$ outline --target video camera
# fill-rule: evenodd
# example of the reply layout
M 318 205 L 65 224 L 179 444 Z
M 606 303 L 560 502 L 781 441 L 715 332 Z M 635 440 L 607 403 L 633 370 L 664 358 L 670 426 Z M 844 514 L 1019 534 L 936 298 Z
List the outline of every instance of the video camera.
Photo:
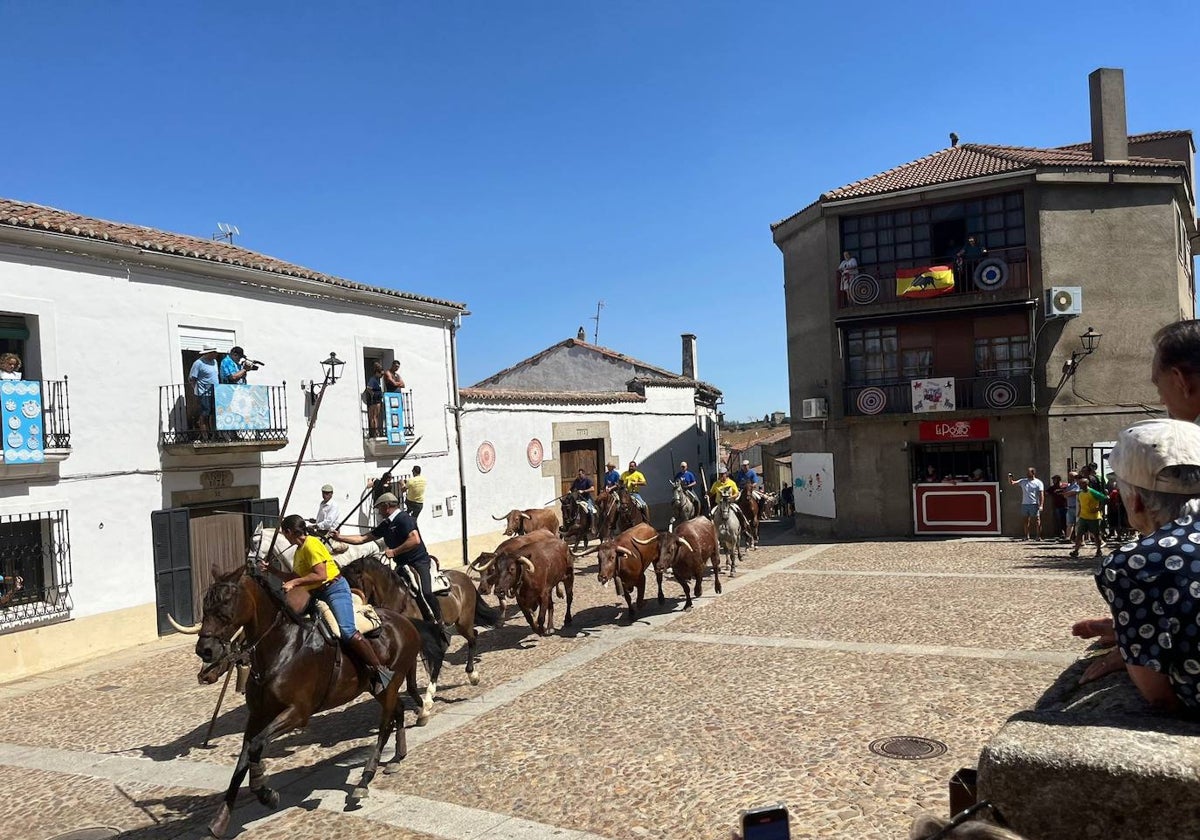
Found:
M 265 362 L 258 360 L 253 360 L 243 356 L 239 363 L 242 369 L 248 371 L 257 371 L 261 367 L 265 366 Z

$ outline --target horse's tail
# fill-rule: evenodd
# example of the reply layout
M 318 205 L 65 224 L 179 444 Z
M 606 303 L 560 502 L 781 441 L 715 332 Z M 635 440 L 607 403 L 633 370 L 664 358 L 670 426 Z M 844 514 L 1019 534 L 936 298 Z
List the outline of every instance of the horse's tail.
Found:
M 425 661 L 432 679 L 436 680 L 445 654 L 445 643 L 439 627 L 420 619 L 411 621 L 418 631 L 421 643 L 421 653 Z
M 501 626 L 503 617 L 499 609 L 491 606 L 477 593 L 475 608 L 474 626 L 497 628 Z

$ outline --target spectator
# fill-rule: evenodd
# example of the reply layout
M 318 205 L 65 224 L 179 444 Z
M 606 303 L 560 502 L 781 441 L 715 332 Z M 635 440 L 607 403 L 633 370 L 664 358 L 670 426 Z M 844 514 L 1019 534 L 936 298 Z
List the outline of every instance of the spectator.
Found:
M 968 280 L 972 279 L 977 265 L 987 252 L 985 248 L 978 242 L 975 235 L 969 235 L 965 245 L 955 253 L 955 265 L 961 281 L 965 286 Z
M 374 480 L 372 484 L 372 498 L 373 506 L 382 495 L 393 492 L 393 477 L 390 471 L 383 474 L 380 478 Z
M 1077 498 L 1079 490 L 1078 479 L 1078 473 L 1073 470 L 1069 470 L 1063 494 L 1067 501 L 1066 528 L 1065 535 L 1066 541 L 1073 542 L 1077 524 L 1078 512 L 1078 502 Z
M 1056 540 L 1065 540 L 1068 498 L 1065 494 L 1067 487 L 1063 482 L 1060 475 L 1053 475 L 1051 484 L 1047 491 L 1051 498 L 1054 516 Z
M 920 481 L 924 483 L 938 483 L 940 480 L 940 475 L 933 464 L 927 464 L 925 472 L 921 477 Z
M 219 379 L 221 384 L 248 384 L 248 371 L 243 362 L 245 356 L 242 348 L 235 345 L 221 361 L 219 369 Z
M 22 366 L 20 357 L 14 353 L 9 352 L 0 355 L 0 380 L 20 380 L 22 376 L 20 372 Z
M 383 411 L 383 385 L 384 371 L 380 362 L 376 361 L 373 365 L 373 370 L 371 375 L 367 380 L 363 395 L 363 399 L 368 409 L 368 417 L 369 433 L 371 437 L 380 437 L 384 436 Z
M 23 586 L 23 578 L 18 575 L 14 577 L 13 582 L 8 591 L 0 599 L 0 609 L 8 606 Z M 6 584 L 6 579 L 0 574 L 0 584 Z
M 782 487 L 780 494 L 781 506 L 781 516 L 786 517 L 790 517 L 794 515 L 794 489 L 791 484 L 787 484 Z
M 399 392 L 405 387 L 405 383 L 399 373 L 400 363 L 398 360 L 394 360 L 388 370 L 383 373 L 383 389 L 385 393 Z
M 339 510 L 337 503 L 333 500 L 334 490 L 333 485 L 327 484 L 321 488 L 322 499 L 315 519 L 310 521 L 318 531 L 330 531 L 336 529 L 338 525 Z
M 1200 567 L 1190 550 L 1200 543 L 1200 429 L 1190 422 L 1156 419 L 1138 422 L 1121 432 L 1110 456 L 1110 466 L 1117 476 L 1122 501 L 1130 523 L 1145 538 L 1126 544 L 1103 561 L 1095 574 L 1097 586 L 1110 607 L 1112 617 L 1076 622 L 1073 634 L 1116 644 L 1116 649 L 1092 664 L 1080 682 L 1087 682 L 1124 667 L 1147 702 L 1173 710 L 1200 711 L 1200 642 L 1194 632 L 1200 611 Z
M 427 479 L 422 474 L 421 466 L 413 466 L 412 476 L 402 483 L 401 489 L 405 496 L 405 509 L 412 517 L 415 522 L 424 506 Z
M 981 482 L 985 481 L 984 473 L 982 468 L 975 468 L 972 472 L 970 477 L 970 481 L 975 482 Z
M 843 252 L 841 261 L 838 265 L 837 269 L 839 281 L 839 290 L 844 294 L 848 296 L 850 289 L 852 279 L 858 274 L 858 264 L 856 259 L 848 250 Z
M 1086 534 L 1093 534 L 1096 548 L 1094 557 L 1100 557 L 1102 553 L 1101 532 L 1101 515 L 1102 507 L 1107 501 L 1105 494 L 1091 486 L 1089 479 L 1081 476 L 1078 480 L 1079 489 L 1077 493 L 1078 509 L 1078 518 L 1075 531 L 1074 548 L 1069 555 L 1077 558 Z
M 214 386 L 219 383 L 219 373 L 216 359 L 218 350 L 210 345 L 205 345 L 190 369 L 189 378 L 197 403 L 197 419 L 201 434 L 207 436 L 212 430 Z
M 1195 422 L 1200 421 L 1200 320 L 1184 320 L 1165 326 L 1156 333 L 1153 340 L 1156 350 L 1152 367 L 1152 380 L 1158 391 L 1160 399 L 1170 417 Z
M 1022 492 L 1022 512 L 1024 519 L 1024 537 L 1026 541 L 1030 540 L 1031 526 L 1036 526 L 1036 539 L 1041 541 L 1041 512 L 1044 506 L 1045 490 L 1043 482 L 1036 477 L 1036 470 L 1032 466 L 1027 468 L 1027 477 L 1020 479 L 1015 479 L 1012 473 L 1007 474 L 1010 486 L 1020 485 Z

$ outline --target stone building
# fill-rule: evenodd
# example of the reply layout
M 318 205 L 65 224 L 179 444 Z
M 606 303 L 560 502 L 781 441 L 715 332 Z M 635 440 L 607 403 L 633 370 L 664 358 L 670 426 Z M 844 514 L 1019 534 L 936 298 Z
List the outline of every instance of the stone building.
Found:
M 1045 479 L 1075 463 L 1098 459 L 1119 428 L 1155 409 L 1157 394 L 1149 379 L 1150 337 L 1162 325 L 1194 314 L 1195 291 L 1191 245 L 1197 234 L 1191 132 L 1175 130 L 1127 136 L 1122 70 L 1101 69 L 1090 75 L 1092 142 L 1049 148 L 960 143 L 893 169 L 824 193 L 802 210 L 772 226 L 773 240 L 784 256 L 793 450 L 796 454 L 797 527 L 817 534 L 842 536 L 1019 532 L 1019 492 L 1008 488 L 1007 473 L 1021 475 L 1032 464 Z M 838 268 L 846 251 L 856 264 Z M 937 480 L 920 480 L 929 469 Z
M 333 484 L 343 517 L 357 504 L 364 489 L 420 436 L 421 441 L 397 473 L 421 463 L 430 485 L 421 527 L 429 543 L 457 542 L 461 522 L 443 498 L 459 495 L 457 441 L 447 405 L 454 405 L 453 346 L 463 304 L 347 281 L 219 241 L 97 219 L 17 201 L 0 200 L 0 349 L 22 356 L 24 385 L 41 398 L 19 447 L 5 429 L 4 461 L 0 463 L 0 575 L 24 578 L 25 586 L 0 613 L 0 675 L 15 677 L 148 640 L 170 630 L 166 615 L 193 622 L 213 564 L 224 570 L 245 562 L 248 535 L 258 521 L 271 522 L 284 503 L 331 350 L 343 364 L 326 392 L 287 511 L 315 517 L 324 483 Z M 205 424 L 187 379 L 191 364 L 207 345 L 225 354 L 236 344 L 265 364 L 249 374 L 249 387 L 224 385 Z M 401 361 L 403 412 L 389 413 L 405 441 L 378 428 L 361 396 L 373 363 Z M 350 520 L 351 527 L 367 522 L 361 513 Z M 22 411 L 31 394 L 12 402 Z

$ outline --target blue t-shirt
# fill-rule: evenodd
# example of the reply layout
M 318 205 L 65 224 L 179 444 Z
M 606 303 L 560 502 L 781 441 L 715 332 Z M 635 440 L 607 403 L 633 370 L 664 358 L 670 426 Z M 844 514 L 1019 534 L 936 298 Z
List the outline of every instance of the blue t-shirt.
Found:
M 681 482 L 686 489 L 690 485 L 695 483 L 696 479 L 695 475 L 689 470 L 683 470 L 676 475 L 676 481 Z
M 1200 710 L 1200 628 L 1197 623 L 1200 612 L 1200 519 L 1188 515 L 1168 523 L 1150 535 L 1124 545 L 1102 561 L 1095 577 L 1100 593 L 1111 606 L 1118 647 L 1125 661 L 1166 675 L 1177 698 L 1187 708 Z
M 398 510 L 390 517 L 383 520 L 368 533 L 375 539 L 383 538 L 386 548 L 396 549 L 406 541 L 411 533 L 418 530 L 415 519 L 406 511 Z M 404 565 L 429 561 L 429 556 L 423 540 L 416 546 L 392 558 L 396 565 Z
M 196 359 L 190 370 L 189 378 L 195 380 L 194 393 L 198 396 L 212 395 L 213 386 L 219 383 L 218 367 L 216 361 L 206 362 L 202 357 Z
M 572 485 L 572 489 L 579 491 L 582 493 L 593 489 L 593 482 L 588 476 L 582 476 L 575 479 Z
M 741 470 L 735 475 L 734 480 L 740 489 L 746 481 L 750 481 L 753 485 L 757 485 L 758 481 L 758 477 L 755 471 L 751 469 L 749 470 Z
M 219 376 L 221 384 L 236 384 L 232 378 L 236 374 L 241 370 L 240 365 L 227 354 L 221 361 L 219 371 Z
M 620 482 L 620 473 L 614 469 L 605 474 L 604 479 L 605 487 L 610 488 L 616 485 Z

